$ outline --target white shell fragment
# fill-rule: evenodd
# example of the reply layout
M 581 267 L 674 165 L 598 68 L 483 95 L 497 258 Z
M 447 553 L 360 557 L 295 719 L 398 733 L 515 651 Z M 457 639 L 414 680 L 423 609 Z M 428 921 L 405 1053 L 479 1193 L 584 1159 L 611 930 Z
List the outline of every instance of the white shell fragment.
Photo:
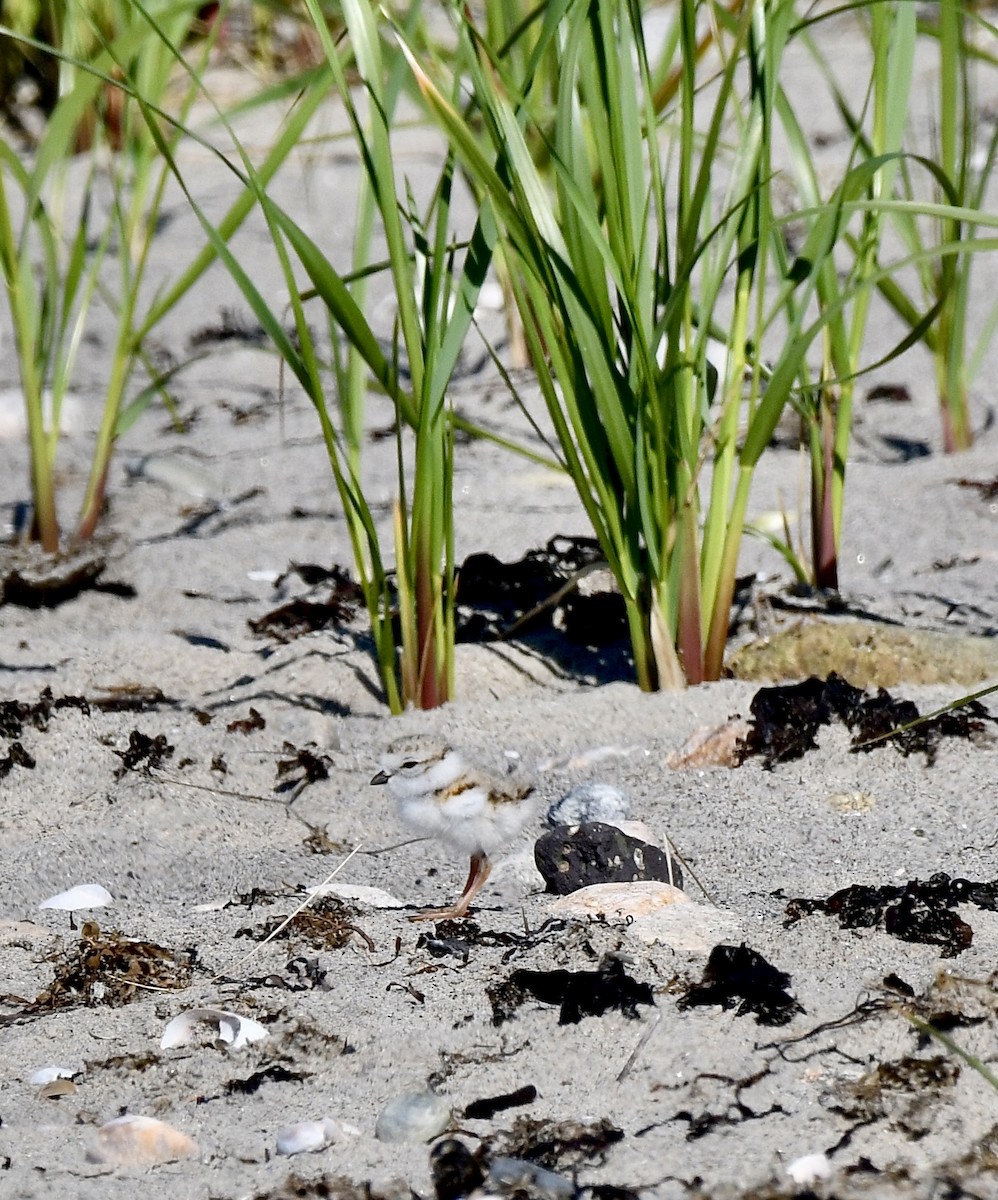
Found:
M 162 1121 L 148 1117 L 126 1114 L 109 1122 L 96 1131 L 96 1145 L 87 1152 L 88 1162 L 117 1165 L 147 1165 L 196 1156 L 199 1152 L 198 1145 L 192 1138 Z
M 210 471 L 194 462 L 188 457 L 166 452 L 148 454 L 126 463 L 126 470 L 131 478 L 151 481 L 159 484 L 171 491 L 191 496 L 200 501 L 224 501 L 224 491 Z
M 596 916 L 601 914 L 608 920 L 629 920 L 626 932 L 648 945 L 659 944 L 690 953 L 707 955 L 717 942 L 747 936 L 741 918 L 727 910 L 695 903 L 683 892 L 667 884 L 654 881 L 636 881 L 632 883 L 591 885 L 554 900 L 549 907 L 560 915 Z
M 551 909 L 556 912 L 583 915 L 602 915 L 610 919 L 618 919 L 643 916 L 667 905 L 691 903 L 688 896 L 680 889 L 666 883 L 652 880 L 640 880 L 635 882 L 596 884 L 581 888 L 552 902 Z
M 526 1194 L 539 1200 L 572 1200 L 578 1193 L 577 1187 L 571 1179 L 526 1160 L 498 1156 L 491 1163 L 487 1180 L 490 1192 L 505 1195 L 516 1193 Z
M 335 881 L 307 887 L 305 891 L 314 896 L 332 896 L 372 908 L 399 909 L 407 907 L 408 903 L 379 888 L 365 885 L 341 884 Z
M 441 1133 L 450 1125 L 452 1118 L 451 1106 L 446 1099 L 432 1092 L 406 1094 L 398 1097 L 387 1104 L 377 1119 L 375 1130 L 375 1137 L 382 1142 L 397 1143 L 403 1142 L 424 1143 Z
M 546 816 L 547 823 L 552 826 L 573 825 L 594 821 L 611 824 L 630 818 L 632 810 L 631 799 L 614 785 L 594 780 L 578 783 L 549 807 Z
M 360 1130 L 353 1126 L 333 1118 L 326 1118 L 319 1120 L 302 1121 L 286 1127 L 278 1132 L 276 1140 L 277 1154 L 291 1156 L 302 1153 L 312 1153 L 319 1152 L 335 1142 L 360 1135 Z
M 161 1049 L 171 1049 L 200 1040 L 206 1025 L 213 1033 L 212 1043 L 218 1048 L 228 1047 L 237 1050 L 268 1036 L 268 1031 L 261 1023 L 226 1010 L 211 1008 L 196 1008 L 180 1014 L 169 1022 L 163 1032 L 160 1043 Z
M 40 1087 L 61 1079 L 72 1079 L 78 1072 L 72 1068 L 53 1065 L 38 1069 L 31 1074 L 28 1081 L 32 1086 Z
M 39 909 L 53 909 L 71 912 L 105 906 L 113 902 L 113 896 L 100 884 L 84 884 L 75 886 L 65 891 L 50 897 L 39 905 Z
M 786 1170 L 787 1174 L 799 1187 L 810 1187 L 820 1181 L 830 1178 L 832 1173 L 831 1164 L 826 1154 L 820 1152 L 799 1157 L 787 1165 Z

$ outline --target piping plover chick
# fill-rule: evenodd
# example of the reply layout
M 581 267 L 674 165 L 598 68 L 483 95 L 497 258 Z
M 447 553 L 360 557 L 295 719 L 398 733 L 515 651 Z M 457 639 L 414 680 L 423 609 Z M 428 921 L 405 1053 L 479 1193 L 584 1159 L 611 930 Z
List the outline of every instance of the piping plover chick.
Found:
M 431 836 L 470 855 L 470 869 L 463 892 L 451 907 L 423 910 L 410 916 L 410 920 L 465 918 L 471 903 L 491 873 L 490 856 L 514 838 L 534 816 L 533 786 L 518 779 L 498 780 L 468 765 L 459 751 L 443 743 L 416 736 L 393 741 L 382 759 L 380 771 L 372 778 L 372 784 L 386 784 L 403 821 L 418 833 Z

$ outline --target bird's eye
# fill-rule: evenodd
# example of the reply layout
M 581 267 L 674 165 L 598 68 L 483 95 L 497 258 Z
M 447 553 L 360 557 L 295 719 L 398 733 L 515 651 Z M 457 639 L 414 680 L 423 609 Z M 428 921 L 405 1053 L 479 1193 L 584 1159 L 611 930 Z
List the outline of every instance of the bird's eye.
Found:
M 401 769 L 405 770 L 414 768 L 419 765 L 417 760 L 410 760 L 402 763 Z

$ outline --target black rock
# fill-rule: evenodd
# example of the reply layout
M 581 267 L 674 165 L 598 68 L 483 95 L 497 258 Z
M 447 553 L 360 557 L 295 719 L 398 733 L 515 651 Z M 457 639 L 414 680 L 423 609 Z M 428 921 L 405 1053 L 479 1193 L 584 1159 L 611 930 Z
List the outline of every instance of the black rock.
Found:
M 542 836 L 535 844 L 535 862 L 546 883 L 546 891 L 558 895 L 567 895 L 583 887 L 595 884 L 632 882 L 642 880 L 656 880 L 682 888 L 682 876 L 677 862 L 666 852 L 626 833 L 614 826 L 598 822 L 586 822 L 576 826 L 559 826 Z

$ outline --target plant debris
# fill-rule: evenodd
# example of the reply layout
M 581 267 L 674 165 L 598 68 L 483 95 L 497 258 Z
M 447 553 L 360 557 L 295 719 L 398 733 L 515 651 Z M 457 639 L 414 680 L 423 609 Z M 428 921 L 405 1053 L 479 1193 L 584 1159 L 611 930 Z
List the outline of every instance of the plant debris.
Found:
M 89 921 L 82 926 L 80 939 L 68 948 L 47 956 L 47 961 L 56 963 L 53 981 L 37 997 L 9 1020 L 57 1010 L 96 1006 L 119 1007 L 139 998 L 150 998 L 158 992 L 181 990 L 190 985 L 197 952 L 192 949 L 180 953 L 149 941 L 132 940 L 117 931 L 103 932 L 95 922 Z
M 347 919 L 357 914 L 336 897 L 330 896 L 321 898 L 295 914 L 290 920 L 279 915 L 260 923 L 254 928 L 244 927 L 236 932 L 235 937 L 248 937 L 261 942 L 269 940 L 287 940 L 293 937 L 299 937 L 317 949 L 331 950 L 343 948 L 355 935 L 373 952 L 375 944 L 367 934 Z
M 5 778 L 16 765 L 26 769 L 35 769 L 36 761 L 32 755 L 28 753 L 19 741 L 14 741 L 10 744 L 7 756 L 0 756 L 0 779 Z
M 71 695 L 55 697 L 50 688 L 45 687 L 40 694 L 38 701 L 33 703 L 13 700 L 0 700 L 0 735 L 9 738 L 20 738 L 26 724 L 42 733 L 47 730 L 50 718 L 53 712 L 66 708 L 75 708 L 88 716 L 90 712 L 89 702 L 83 697 Z
M 247 735 L 266 728 L 266 719 L 251 705 L 247 717 L 235 719 L 226 725 L 226 731 Z
M 154 737 L 145 734 L 138 730 L 132 730 L 129 735 L 129 744 L 126 750 L 113 751 L 122 761 L 122 765 L 114 770 L 114 779 L 119 782 L 128 772 L 141 769 L 142 773 L 148 775 L 150 771 L 162 768 L 165 761 L 173 755 L 175 747 L 168 743 L 164 734 L 159 734 Z
M 278 782 L 274 790 L 279 793 L 296 789 L 301 790 L 307 785 L 330 778 L 329 771 L 333 764 L 332 759 L 321 751 L 313 744 L 299 748 L 289 741 L 285 741 L 282 746 L 282 753 L 287 756 L 278 760 L 276 768 Z
M 589 1123 L 578 1121 L 559 1122 L 522 1115 L 515 1120 L 511 1129 L 489 1140 L 489 1155 L 500 1154 L 507 1157 L 524 1159 L 542 1166 L 551 1171 L 568 1171 L 584 1167 L 605 1165 L 610 1148 L 624 1139 L 623 1130 L 606 1118 Z
M 307 634 L 349 624 L 355 616 L 363 595 L 359 585 L 353 581 L 345 568 L 334 564 L 330 569 L 312 564 L 293 564 L 276 582 L 277 587 L 292 573 L 297 574 L 316 594 L 311 596 L 294 598 L 248 623 L 251 630 L 259 636 L 265 636 L 281 644 L 285 644 Z
M 761 688 L 753 697 L 750 707 L 752 719 L 749 731 L 741 745 L 740 761 L 755 755 L 762 756 L 764 769 L 771 770 L 778 763 L 794 760 L 817 748 L 816 732 L 838 718 L 853 733 L 852 749 L 865 750 L 889 740 L 902 754 L 923 753 L 929 765 L 934 762 L 941 736 L 967 737 L 984 729 L 984 721 L 994 718 L 977 700 L 960 709 L 923 719 L 913 701 L 897 699 L 882 687 L 872 697 L 832 671 L 825 680 L 813 676 L 798 684 Z M 918 721 L 914 728 L 902 728 Z
M 836 917 L 841 927 L 846 929 L 879 927 L 900 940 L 940 946 L 941 957 L 953 957 L 971 946 L 974 931 L 954 910 L 959 904 L 972 904 L 981 909 L 998 912 L 998 881 L 975 883 L 963 878 L 953 879 L 945 872 L 937 872 L 927 881 L 912 880 L 900 885 L 850 885 L 823 899 L 793 898 L 786 905 L 787 925 L 792 925 L 807 915 L 817 912 Z
M 506 564 L 487 552 L 468 556 L 457 572 L 457 641 L 492 641 L 559 628 L 568 640 L 579 645 L 602 647 L 627 638 L 626 615 L 622 598 L 617 591 L 579 589 L 582 579 L 606 563 L 596 538 L 555 535 L 542 549 L 529 550 L 520 560 Z
M 998 497 L 998 474 L 990 480 L 975 480 L 968 478 L 961 478 L 956 481 L 960 487 L 977 491 L 982 500 L 989 501 Z
M 27 608 L 54 608 L 76 597 L 84 590 L 96 587 L 107 565 L 106 548 L 94 540 L 76 546 L 65 548 L 54 554 L 46 553 L 37 542 L 20 543 L 4 550 L 0 564 L 0 604 L 9 604 Z
M 539 1093 L 534 1085 L 526 1085 L 512 1092 L 471 1102 L 465 1108 L 462 1115 L 464 1120 L 491 1120 L 495 1115 L 508 1109 L 533 1103 Z
M 529 996 L 541 1003 L 560 1006 L 559 1025 L 576 1024 L 585 1016 L 601 1016 L 610 1011 L 617 1010 L 630 1019 L 638 1019 L 638 1005 L 654 1006 L 652 987 L 627 975 L 619 958 L 607 955 L 597 970 L 574 972 L 562 969 L 543 971 L 521 969 L 514 971 L 507 981 L 487 989 L 493 1011 L 493 1024 L 499 1026 L 510 1018 Z
M 690 986 L 678 1003 L 679 1008 L 684 1010 L 694 1006 L 721 1006 L 726 1011 L 737 1004 L 736 1015 L 754 1014 L 759 1024 L 777 1026 L 788 1024 L 795 1014 L 804 1011 L 788 991 L 792 978 L 771 964 L 760 954 L 743 943 L 739 946 L 720 944 L 712 950 L 700 982 Z

